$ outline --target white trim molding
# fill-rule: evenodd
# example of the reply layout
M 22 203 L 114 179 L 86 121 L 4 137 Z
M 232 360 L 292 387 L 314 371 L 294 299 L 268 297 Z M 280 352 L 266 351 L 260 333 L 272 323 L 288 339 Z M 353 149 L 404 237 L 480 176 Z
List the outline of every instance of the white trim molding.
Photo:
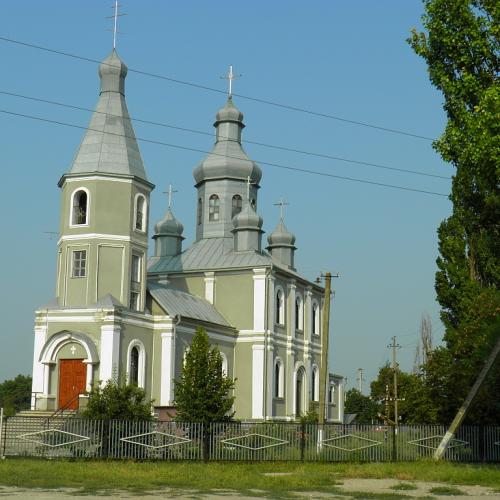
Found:
M 121 331 L 121 326 L 112 324 L 101 326 L 101 345 L 100 356 L 101 360 L 100 367 L 100 382 L 103 385 L 110 380 L 118 381 L 120 376 L 119 369 L 119 351 Z
M 252 345 L 252 419 L 264 419 L 264 360 L 265 349 L 263 344 Z
M 69 219 L 68 224 L 70 228 L 74 228 L 87 227 L 89 226 L 91 201 L 90 192 L 88 188 L 83 186 L 79 186 L 78 188 L 74 189 L 70 197 L 70 202 Z M 73 222 L 74 218 L 74 198 L 76 194 L 81 191 L 85 192 L 87 197 L 85 210 L 85 223 L 79 224 Z
M 161 369 L 160 406 L 170 406 L 174 399 L 174 388 L 175 366 L 175 348 L 176 332 L 174 326 L 172 328 L 162 333 L 161 334 Z
M 130 383 L 131 357 L 132 348 L 137 347 L 139 356 L 138 359 L 138 370 L 137 385 L 141 388 L 145 389 L 146 371 L 146 351 L 144 345 L 142 341 L 138 339 L 133 339 L 129 344 L 127 350 L 127 368 L 126 377 L 127 383 Z
M 253 314 L 253 327 L 255 331 L 265 331 L 266 301 L 266 268 L 258 268 L 253 270 L 254 295 Z
M 215 273 L 213 272 L 205 272 L 204 275 L 205 275 L 204 279 L 205 287 L 205 298 L 210 304 L 214 304 L 215 298 Z

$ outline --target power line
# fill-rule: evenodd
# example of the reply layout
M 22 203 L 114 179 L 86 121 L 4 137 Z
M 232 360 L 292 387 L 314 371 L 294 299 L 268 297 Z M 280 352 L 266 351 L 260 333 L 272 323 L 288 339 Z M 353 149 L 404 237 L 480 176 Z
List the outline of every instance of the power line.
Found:
M 369 123 L 349 119 L 326 113 L 323 113 L 266 99 L 234 93 L 232 95 L 248 100 L 280 108 L 333 120 L 378 130 L 390 133 L 402 135 L 428 141 L 434 141 L 434 138 L 396 129 L 376 125 Z M 21 41 L 10 38 L 0 36 L 0 40 L 10 43 L 27 47 L 88 62 L 100 64 L 108 64 L 101 61 L 71 53 Z M 226 91 L 200 84 L 132 68 L 127 70 L 141 75 L 163 80 L 178 84 L 226 95 Z
M 258 163 L 265 165 L 292 171 L 333 178 L 383 187 L 419 193 L 443 197 L 449 196 L 447 194 L 403 186 L 383 183 L 356 178 L 336 175 L 330 173 L 312 170 L 259 160 L 254 160 Z M 59 125 L 83 130 L 87 130 L 122 137 L 133 139 L 135 137 L 90 128 L 79 125 L 49 119 L 0 109 L 1 113 Z M 172 148 L 228 158 L 242 160 L 238 157 L 220 154 L 200 149 L 149 139 L 138 137 L 136 135 L 135 139 L 142 142 L 165 146 Z
M 244 139 L 242 142 L 259 146 L 291 152 L 327 159 L 335 160 L 365 166 L 411 174 L 447 180 L 451 180 L 451 177 L 407 169 L 356 160 L 303 150 Z M 101 114 L 108 116 L 115 117 L 119 116 L 107 112 L 103 112 L 80 106 L 63 103 L 56 101 L 0 90 L 0 94 L 66 108 Z M 133 117 L 130 121 L 186 132 L 213 137 L 213 133 L 174 125 L 170 124 L 137 118 Z M 229 137 L 220 137 L 222 139 Z

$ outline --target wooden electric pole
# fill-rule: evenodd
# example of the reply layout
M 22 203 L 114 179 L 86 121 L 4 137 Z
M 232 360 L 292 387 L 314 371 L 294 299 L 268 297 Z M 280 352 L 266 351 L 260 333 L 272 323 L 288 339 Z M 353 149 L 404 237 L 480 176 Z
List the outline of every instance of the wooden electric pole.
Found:
M 396 343 L 396 335 L 392 339 L 392 343 L 387 347 L 391 347 L 393 352 L 392 362 L 393 374 L 393 387 L 394 409 L 394 420 L 396 427 L 399 422 L 398 407 L 398 387 L 397 370 L 396 349 L 401 347 Z
M 330 299 L 331 291 L 331 273 L 327 272 L 325 275 L 325 284 L 324 299 L 322 315 L 321 338 L 321 362 L 320 375 L 319 398 L 319 411 L 318 424 L 323 425 L 325 421 L 326 406 L 325 403 L 326 389 L 328 373 L 328 356 L 329 334 Z

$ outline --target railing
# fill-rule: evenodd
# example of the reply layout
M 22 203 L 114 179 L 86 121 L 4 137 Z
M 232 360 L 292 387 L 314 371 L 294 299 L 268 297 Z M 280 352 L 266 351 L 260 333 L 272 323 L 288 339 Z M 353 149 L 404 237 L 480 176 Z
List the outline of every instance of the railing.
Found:
M 3 453 L 7 456 L 18 456 L 127 459 L 239 461 L 319 461 L 328 462 L 413 461 L 432 456 L 446 430 L 445 426 L 401 426 L 397 429 L 382 426 L 326 424 L 322 427 L 314 424 L 286 423 L 241 423 L 237 422 L 209 424 L 156 421 L 89 420 L 74 417 L 70 418 L 54 417 L 46 426 L 46 419 L 35 417 L 8 417 L 4 422 L 2 433 Z M 500 462 L 500 426 L 463 426 L 446 451 L 445 460 L 461 462 Z
M 64 416 L 64 412 L 70 409 L 74 402 L 79 400 L 81 394 L 79 393 L 69 400 L 61 407 L 54 411 L 50 416 L 46 418 L 46 424 L 48 425 L 52 419 L 59 417 L 63 417 Z

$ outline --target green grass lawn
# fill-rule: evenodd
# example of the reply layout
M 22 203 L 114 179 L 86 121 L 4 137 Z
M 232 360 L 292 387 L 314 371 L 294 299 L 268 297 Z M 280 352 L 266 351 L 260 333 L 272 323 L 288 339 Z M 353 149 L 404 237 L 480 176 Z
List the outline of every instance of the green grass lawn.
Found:
M 381 463 L 359 464 L 276 462 L 246 463 L 154 462 L 94 461 L 37 460 L 33 459 L 7 459 L 0 462 L 0 485 L 23 487 L 53 488 L 66 487 L 82 489 L 88 491 L 117 489 L 152 490 L 162 488 L 185 489 L 204 491 L 219 489 L 245 491 L 256 489 L 271 492 L 335 490 L 335 485 L 344 478 L 390 478 L 405 481 L 431 481 L 462 485 L 480 485 L 500 489 L 500 466 L 424 462 L 406 463 Z M 264 473 L 285 473 L 292 474 L 269 476 Z

